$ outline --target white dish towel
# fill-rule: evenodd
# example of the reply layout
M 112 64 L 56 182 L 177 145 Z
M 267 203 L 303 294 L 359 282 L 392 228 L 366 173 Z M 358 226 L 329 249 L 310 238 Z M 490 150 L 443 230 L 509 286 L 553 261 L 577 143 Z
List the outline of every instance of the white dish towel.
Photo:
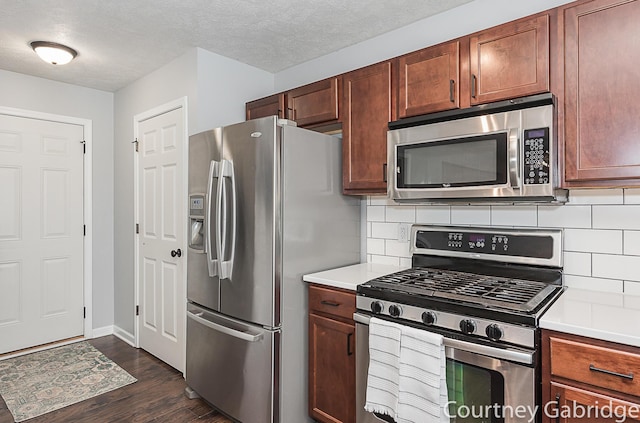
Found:
M 373 317 L 369 323 L 369 364 L 367 382 L 365 410 L 372 412 L 389 415 L 395 419 L 398 405 L 398 393 L 400 357 L 401 326 L 394 323 Z
M 371 317 L 369 325 L 369 369 L 368 373 L 365 410 L 389 415 L 398 423 L 448 423 L 449 419 L 444 411 L 447 406 L 446 361 L 443 339 L 441 335 Z
M 438 334 L 406 326 L 402 326 L 400 357 L 398 405 L 395 419 L 397 423 L 448 423 L 450 420 L 445 410 L 448 400 L 446 380 L 446 360 L 443 336 Z

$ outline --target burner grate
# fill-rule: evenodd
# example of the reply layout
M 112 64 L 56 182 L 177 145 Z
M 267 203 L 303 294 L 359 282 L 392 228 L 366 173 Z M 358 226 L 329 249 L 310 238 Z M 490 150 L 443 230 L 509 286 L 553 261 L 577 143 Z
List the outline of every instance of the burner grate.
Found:
M 421 267 L 409 269 L 369 281 L 375 287 L 414 294 L 452 299 L 479 304 L 485 306 L 493 306 L 516 310 L 531 311 L 555 288 L 544 282 L 471 273 L 452 270 L 445 270 Z

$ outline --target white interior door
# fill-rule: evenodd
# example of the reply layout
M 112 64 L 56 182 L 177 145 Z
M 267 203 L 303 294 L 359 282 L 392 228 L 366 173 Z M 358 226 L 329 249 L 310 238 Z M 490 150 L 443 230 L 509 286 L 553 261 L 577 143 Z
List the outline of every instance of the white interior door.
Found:
M 139 225 L 138 248 L 138 293 L 139 303 L 138 336 L 139 346 L 179 370 L 184 372 L 185 326 L 185 282 L 184 277 L 185 255 L 185 199 L 184 162 L 186 143 L 183 116 L 183 110 L 179 108 L 138 122 L 138 219 Z
M 0 114 L 0 353 L 4 353 L 82 335 L 84 328 L 83 313 L 83 240 L 84 234 L 83 211 L 83 126 L 79 125 Z

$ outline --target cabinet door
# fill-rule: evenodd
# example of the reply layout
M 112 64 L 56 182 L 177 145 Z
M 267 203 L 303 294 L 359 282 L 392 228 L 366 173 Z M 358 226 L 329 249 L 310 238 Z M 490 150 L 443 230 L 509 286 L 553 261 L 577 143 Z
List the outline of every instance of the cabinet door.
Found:
M 565 181 L 570 182 L 587 182 L 586 186 L 603 182 L 609 186 L 640 185 L 640 83 L 640 29 L 640 1 L 627 1 L 597 0 L 566 9 L 564 13 L 565 41 L 564 61 L 565 65 Z
M 275 115 L 281 118 L 285 118 L 285 96 L 282 92 L 281 94 L 276 94 L 246 103 L 246 120 L 249 120 L 263 117 Z
M 333 423 L 355 423 L 355 326 L 315 314 L 309 314 L 309 415 L 320 422 Z
M 287 92 L 288 112 L 288 119 L 294 120 L 301 127 L 334 121 L 337 121 L 339 117 L 339 77 L 334 77 L 328 79 L 316 82 Z
M 396 83 L 393 76 L 396 61 L 388 61 L 357 70 L 344 75 L 343 114 L 343 189 L 345 194 L 381 194 L 386 192 L 387 133 L 389 121 L 396 120 Z
M 549 91 L 549 15 L 543 15 L 538 17 L 508 23 L 479 33 L 470 37 L 470 76 L 471 104 L 478 104 L 534 94 Z
M 459 41 L 424 49 L 399 58 L 399 79 L 398 114 L 400 118 L 453 109 L 459 107 Z
M 583 423 L 609 423 L 618 422 L 637 423 L 640 418 L 640 405 L 621 400 L 608 396 L 570 386 L 551 382 L 551 402 L 542 406 L 543 416 L 543 422 L 568 423 L 578 422 Z

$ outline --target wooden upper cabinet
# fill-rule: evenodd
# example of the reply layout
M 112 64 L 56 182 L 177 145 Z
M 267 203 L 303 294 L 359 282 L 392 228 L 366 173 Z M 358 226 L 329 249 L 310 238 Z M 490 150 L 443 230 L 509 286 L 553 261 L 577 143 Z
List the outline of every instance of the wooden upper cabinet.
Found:
M 460 52 L 460 42 L 456 41 L 428 48 L 403 56 L 399 58 L 399 76 L 398 117 L 402 118 L 458 108 L 460 107 L 459 84 Z
M 280 118 L 284 118 L 286 109 L 285 104 L 285 93 L 280 93 L 246 103 L 245 107 L 246 109 L 246 120 L 254 119 L 269 116 L 276 115 Z
M 640 1 L 596 0 L 567 8 L 562 15 L 565 35 L 564 44 L 564 114 L 565 176 L 566 186 L 640 186 Z
M 480 104 L 518 97 L 549 91 L 549 15 L 542 15 L 531 18 L 527 18 L 512 22 L 470 36 L 470 85 L 471 105 Z
M 288 109 L 287 118 L 296 121 L 298 125 L 302 127 L 307 126 L 335 121 L 339 119 L 340 77 L 334 77 L 316 82 L 288 91 L 287 96 Z
M 392 60 L 362 68 L 344 75 L 342 130 L 343 134 L 343 190 L 345 194 L 386 194 L 387 137 L 388 122 L 396 120 L 396 82 L 394 78 L 397 61 Z

